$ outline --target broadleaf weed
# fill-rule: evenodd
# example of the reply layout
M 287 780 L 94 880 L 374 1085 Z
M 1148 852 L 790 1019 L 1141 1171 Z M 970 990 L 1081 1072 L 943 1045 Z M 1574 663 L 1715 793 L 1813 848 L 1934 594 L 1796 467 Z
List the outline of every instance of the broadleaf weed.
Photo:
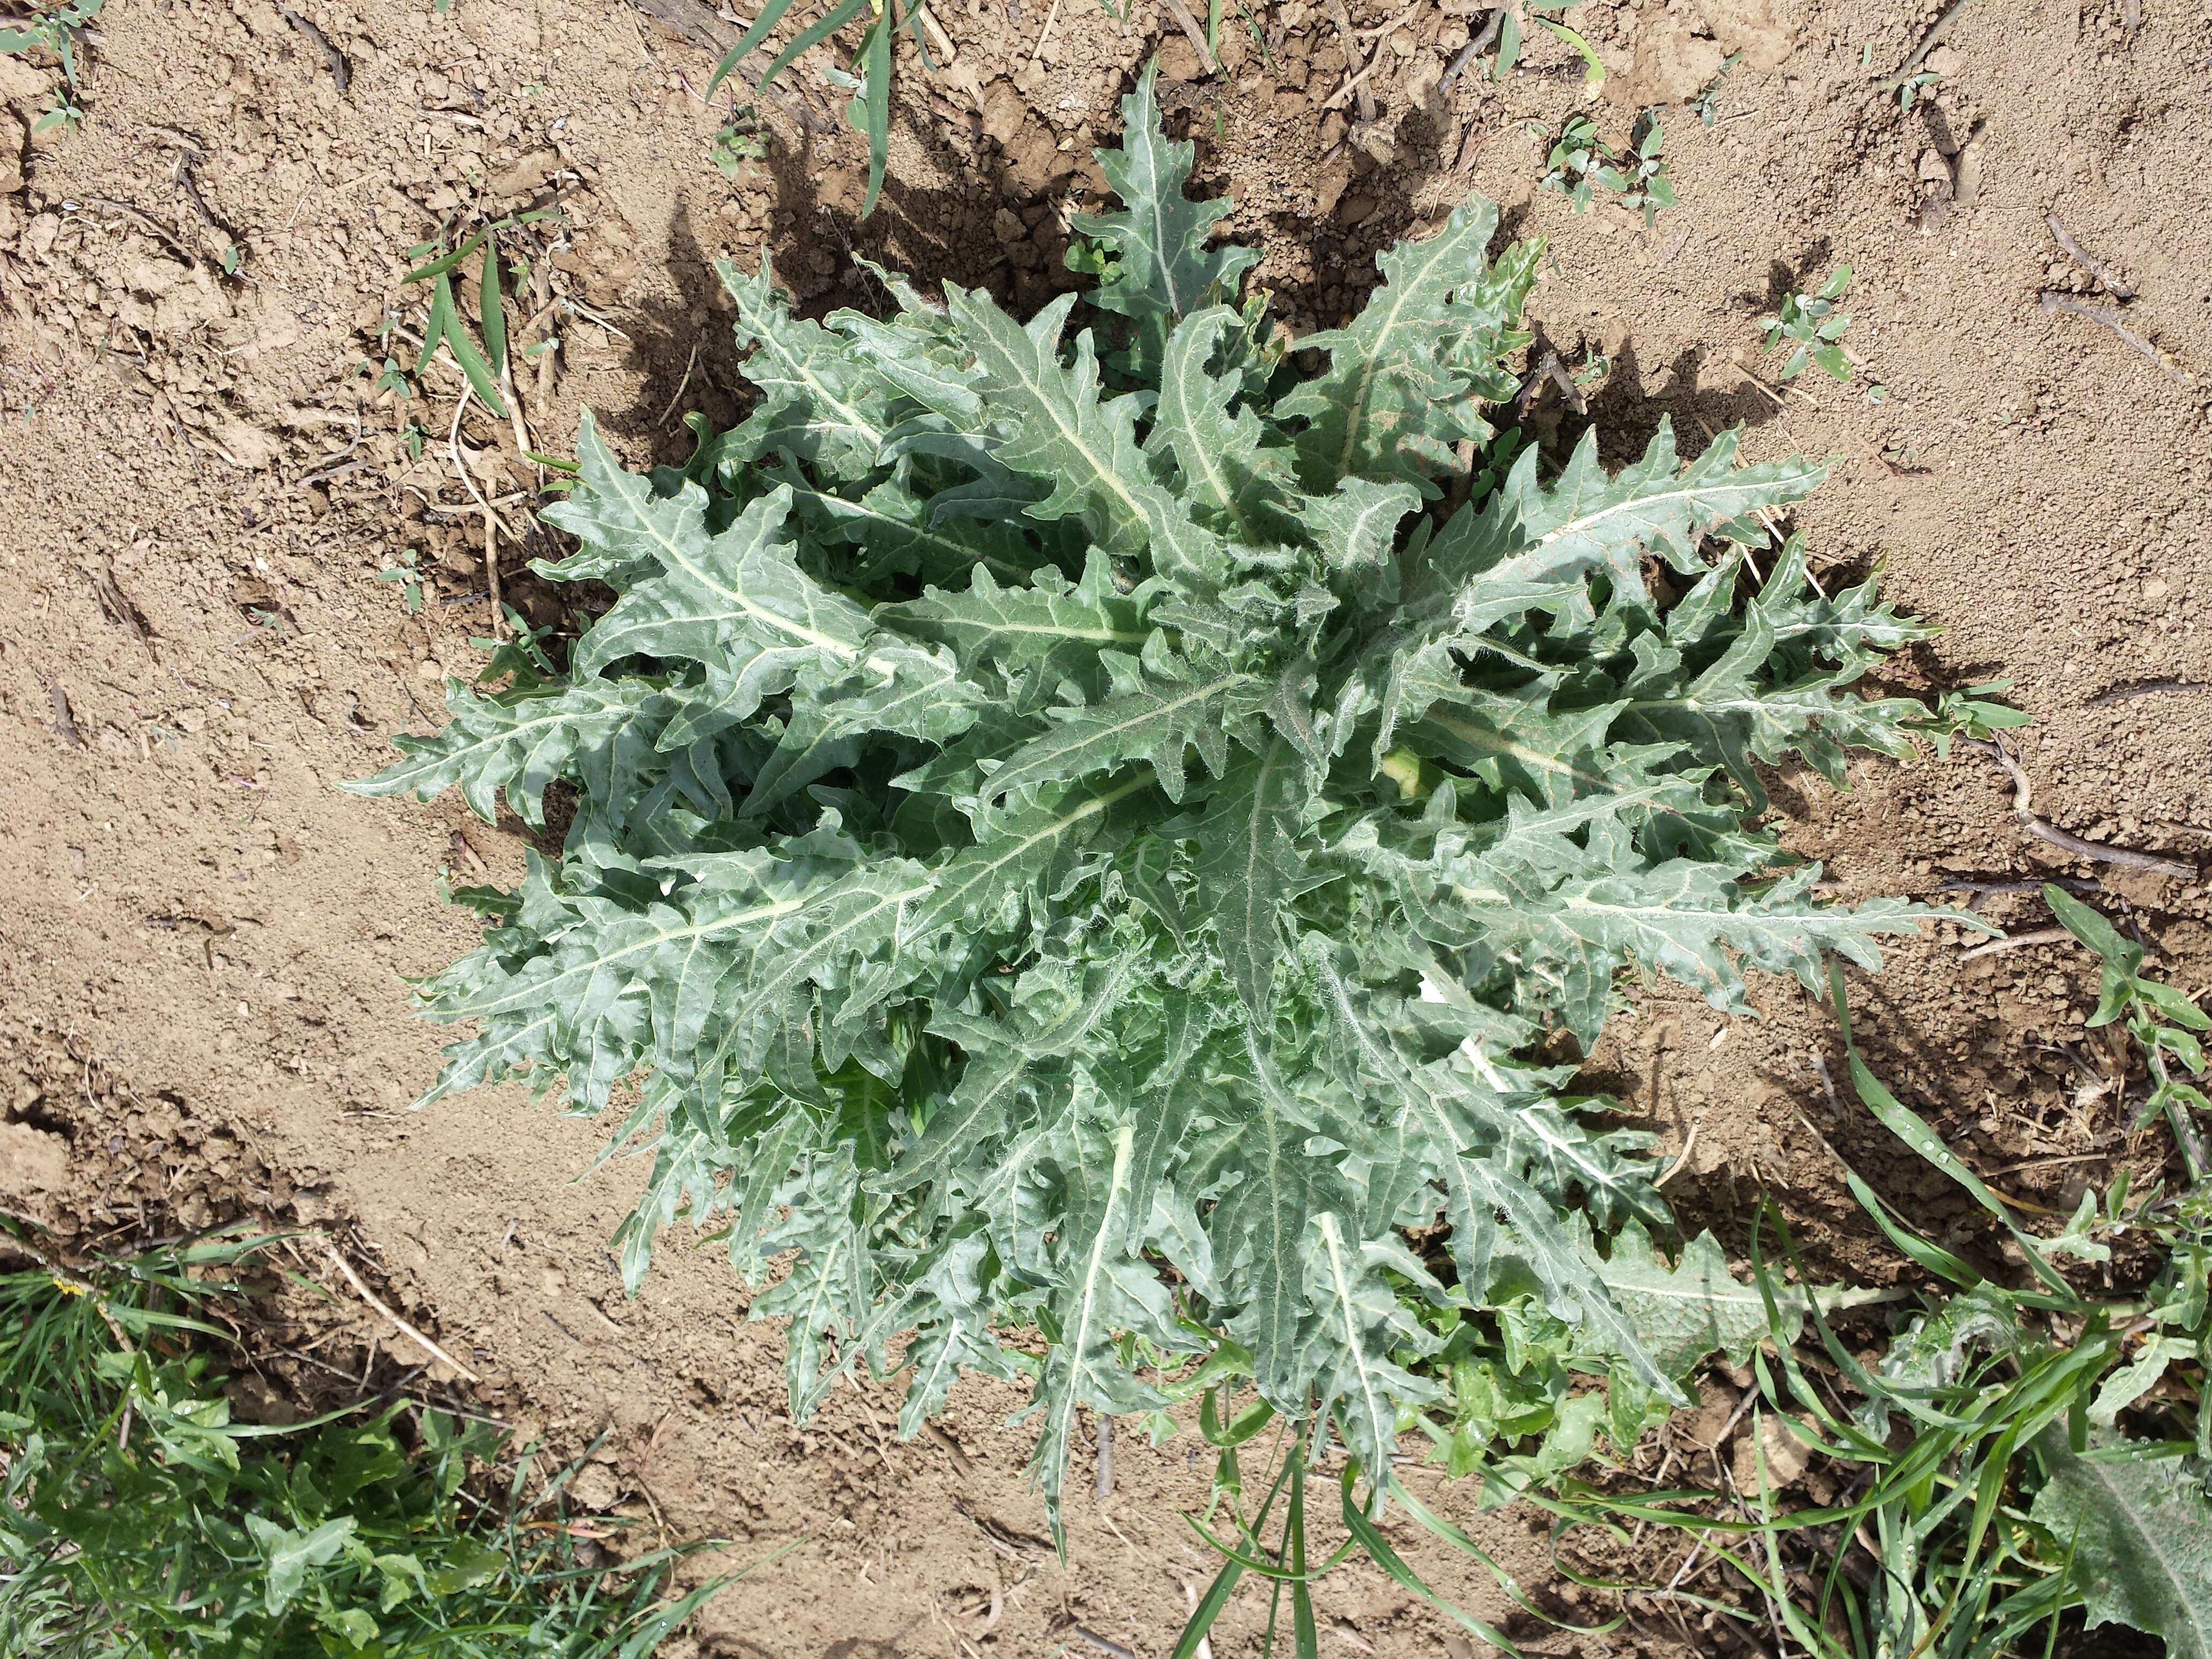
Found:
M 1816 364 L 1838 382 L 1849 381 L 1853 369 L 1839 343 L 1851 319 L 1835 309 L 1854 274 L 1849 265 L 1835 267 L 1815 293 L 1809 295 L 1794 289 L 1784 295 L 1777 313 L 1765 322 L 1765 349 L 1771 353 L 1787 346 L 1790 351 L 1776 376 L 1786 385 L 1809 364 Z
M 1726 1012 L 1747 1010 L 1752 969 L 1818 986 L 1829 953 L 1872 967 L 1878 939 L 1941 913 L 1894 899 L 1832 905 L 1765 828 L 1762 769 L 1794 755 L 1839 786 L 1853 749 L 1903 757 L 1975 717 L 1862 690 L 1869 672 L 1929 631 L 1861 587 L 1824 593 L 1797 537 L 1773 544 L 1759 520 L 1806 497 L 1824 468 L 1796 459 L 1741 465 L 1733 432 L 1686 464 L 1664 427 L 1640 459 L 1608 475 L 1589 435 L 1560 463 L 1492 418 L 1512 396 L 1540 246 L 1489 250 L 1497 213 L 1475 198 L 1432 238 L 1383 253 L 1378 299 L 1345 326 L 1301 340 L 1325 365 L 1303 374 L 1241 288 L 1255 254 L 1209 240 L 1227 204 L 1186 198 L 1192 149 L 1166 139 L 1146 73 L 1102 163 L 1126 209 L 1077 222 L 1092 325 L 1073 331 L 1072 295 L 1024 324 L 957 286 L 931 297 L 886 271 L 890 314 L 794 318 L 772 271 L 721 267 L 758 399 L 682 467 L 629 473 L 585 416 L 574 489 L 544 514 L 578 549 L 539 570 L 618 595 L 552 675 L 532 663 L 499 690 L 449 688 L 450 722 L 359 790 L 462 799 L 541 825 L 554 784 L 574 793 L 568 834 L 510 896 L 476 894 L 485 945 L 420 988 L 429 1017 L 473 1025 L 426 1097 L 513 1077 L 592 1115 L 631 1085 L 614 1141 L 654 1165 L 618 1243 L 632 1285 L 679 1218 L 715 1237 L 787 1330 L 787 1382 L 802 1419 L 845 1374 L 908 1370 L 901 1432 L 916 1432 L 967 1371 L 1029 1384 L 1038 1480 L 1054 1531 L 1084 1412 L 1168 1428 L 1192 1399 L 1216 1462 L 1217 1613 L 1242 1574 L 1300 1588 L 1338 1556 L 1299 1570 L 1307 1474 L 1342 1480 L 1350 1534 L 1366 1540 L 1404 1443 L 1536 1502 L 1663 1415 L 1702 1359 L 1867 1298 L 1834 1287 L 1735 1285 L 1703 1236 L 1669 1256 L 1652 1139 L 1568 1085 L 1630 965 L 1675 975 Z M 1270 1425 L 1282 1437 L 1256 1514 L 1239 1458 Z M 1623 177 L 1656 200 L 1656 126 Z M 1041 1356 L 1001 1338 L 1020 1326 L 1044 1333 Z
M 64 82 L 52 106 L 36 118 L 33 130 L 41 133 L 60 126 L 73 130 L 83 122 L 88 112 L 82 106 L 77 36 L 100 11 L 106 0 L 31 0 L 28 18 L 0 25 L 0 53 L 18 54 L 42 52 L 54 58 L 63 72 Z
M 1603 138 L 1589 117 L 1571 114 L 1547 144 L 1540 185 L 1567 195 L 1576 212 L 1587 210 L 1599 185 L 1615 192 L 1622 207 L 1642 213 L 1647 226 L 1654 222 L 1659 210 L 1679 204 L 1662 153 L 1664 132 L 1656 116 L 1648 112 L 1633 125 L 1627 149 L 1617 152 Z M 1531 134 L 1544 143 L 1544 129 L 1532 126 Z
M 95 1655 L 203 1656 L 318 1652 L 335 1659 L 635 1659 L 739 1574 L 712 1578 L 684 1596 L 665 1599 L 675 1564 L 698 1545 L 646 1551 L 608 1566 L 582 1561 L 561 1510 L 561 1491 L 580 1462 L 541 1478 L 542 1455 L 513 1452 L 495 1430 L 432 1407 L 372 1399 L 288 1427 L 234 1421 L 221 1370 L 234 1341 L 227 1311 L 257 1293 L 228 1276 L 246 1270 L 273 1239 L 230 1228 L 131 1257 L 0 1273 L 0 1651 L 25 1659 Z M 16 1253 L 40 1254 L 18 1231 Z

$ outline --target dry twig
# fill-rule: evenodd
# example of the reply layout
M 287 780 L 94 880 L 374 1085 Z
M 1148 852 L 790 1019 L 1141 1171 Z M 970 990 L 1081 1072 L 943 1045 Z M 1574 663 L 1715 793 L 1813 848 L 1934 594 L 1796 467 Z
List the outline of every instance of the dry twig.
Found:
M 2089 303 L 2062 292 L 2045 290 L 2040 296 L 2043 309 L 2048 313 L 2069 312 L 2102 325 L 2129 346 L 2152 362 L 2172 380 L 2186 387 L 2194 387 L 2197 378 L 2172 355 L 2127 326 L 2122 320 L 2122 313 L 2116 307 Z
M 2118 299 L 2124 301 L 2134 297 L 2134 290 L 2107 266 L 2087 253 L 2065 228 L 2055 214 L 2045 215 L 2045 223 L 2061 246 L 2070 257 Z
M 1929 54 L 1945 37 L 1971 0 L 1956 0 L 1939 18 L 1893 75 L 1878 83 L 1878 90 L 1885 93 L 1897 90 L 1916 72 Z
M 196 265 L 199 263 L 198 257 L 158 221 L 130 202 L 112 198 L 87 198 L 76 202 L 65 202 L 61 204 L 64 213 L 82 207 L 96 207 L 123 214 L 136 220 L 154 234 L 179 258 L 188 264 Z
M 925 1423 L 924 1431 L 929 1439 L 950 1455 L 962 1476 L 971 1476 L 975 1473 L 975 1465 L 957 1442 L 935 1422 Z
M 1218 72 L 1220 66 L 1207 41 L 1205 30 L 1182 0 L 1163 0 L 1164 3 L 1195 49 L 1203 68 L 1208 75 Z
M 472 384 L 463 377 L 459 398 L 449 433 L 449 454 L 465 489 L 489 522 L 497 520 L 495 506 L 478 489 L 470 475 L 460 450 L 459 435 L 464 416 L 473 394 Z M 498 521 L 512 540 L 519 541 L 523 539 L 501 522 Z
M 1491 48 L 1499 38 L 1507 8 L 1500 4 L 1491 7 L 1490 20 L 1456 56 L 1438 82 L 1439 95 L 1449 92 L 1453 83 L 1477 56 Z
M 2047 944 L 2063 943 L 2074 939 L 2073 933 L 2063 927 L 2050 927 L 2010 935 L 1962 951 L 1957 959 L 1962 963 L 1990 956 Z
M 1702 1124 L 1702 1118 L 1693 1121 L 1681 1151 L 1654 1183 L 1655 1189 L 1662 1188 L 1686 1167 L 1693 1151 Z
M 1111 1659 L 1136 1659 L 1134 1653 L 1127 1648 L 1099 1635 L 1080 1624 L 1076 1624 L 1067 1627 L 1069 1634 Z
M 125 629 L 137 641 L 151 651 L 152 629 L 135 602 L 124 591 L 116 579 L 112 558 L 103 556 L 95 563 L 89 562 L 80 563 L 80 572 L 92 586 L 99 607 L 107 620 Z
M 1344 102 L 1356 94 L 1358 97 L 1371 103 L 1364 83 L 1383 61 L 1378 56 L 1356 72 L 1348 76 L 1321 106 L 1324 112 L 1341 106 Z
M 713 7 L 699 0 L 630 0 L 633 4 L 653 16 L 667 28 L 695 45 L 720 53 L 730 50 L 742 36 L 744 31 L 726 22 Z
M 1356 31 L 1355 38 L 1364 40 L 1371 40 L 1378 43 L 1394 33 L 1413 15 L 1425 3 L 1427 0 L 1413 0 L 1398 15 L 1382 24 Z
M 2024 770 L 2007 750 L 1995 742 L 1962 738 L 1960 745 L 1996 761 L 2010 776 L 2014 790 L 2013 810 L 2015 817 L 2029 834 L 2062 849 L 2092 860 L 2189 880 L 2196 879 L 2199 872 L 2195 865 L 2178 860 L 2093 842 L 2054 826 L 2032 811 L 2032 784 Z
M 1037 67 L 1042 50 L 1049 37 L 1053 27 L 1057 18 L 1060 0 L 1051 0 L 1045 20 L 1032 51 L 1029 66 L 1033 70 Z
M 505 639 L 507 632 L 498 562 L 500 520 L 488 500 L 483 506 L 485 539 L 483 562 L 487 580 L 487 594 L 490 609 L 490 629 L 494 639 Z
M 323 1240 L 329 1257 L 356 1293 L 373 1310 L 391 1322 L 398 1330 L 435 1359 L 445 1364 L 472 1382 L 482 1382 L 479 1376 L 396 1313 L 372 1292 L 333 1243 L 326 1238 Z
M 491 878 L 491 872 L 460 830 L 454 830 L 449 835 L 449 845 L 453 852 L 462 858 L 479 880 L 489 882 Z M 514 1230 L 511 1226 L 508 1232 L 511 1237 Z
M 85 740 L 76 723 L 66 692 L 58 678 L 51 678 L 48 687 L 52 714 L 51 729 L 71 747 L 81 748 L 85 747 Z
M 699 349 L 698 341 L 694 340 L 685 368 L 674 393 L 653 423 L 657 426 L 665 423 L 677 407 L 689 385 L 690 380 L 697 362 Z
M 344 54 L 315 21 L 281 4 L 279 9 L 287 22 L 312 43 L 321 55 L 339 93 L 343 94 L 349 89 L 352 74 L 350 64 Z
M 1329 0 L 1329 12 L 1346 63 L 1348 89 L 1356 89 L 1358 121 L 1364 126 L 1374 122 L 1376 112 L 1373 98 L 1364 84 L 1366 65 L 1343 0 Z
M 2212 682 L 2190 680 L 2173 678 L 2163 678 L 2117 687 L 2085 700 L 2084 708 L 2105 707 L 2142 696 L 2162 693 L 2182 693 L 2212 690 Z

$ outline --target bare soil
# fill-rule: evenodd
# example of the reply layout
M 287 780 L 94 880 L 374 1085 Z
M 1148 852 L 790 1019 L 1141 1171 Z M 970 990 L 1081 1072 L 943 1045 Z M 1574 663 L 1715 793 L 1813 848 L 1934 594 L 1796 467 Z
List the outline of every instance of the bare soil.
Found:
M 858 220 L 865 158 L 812 55 L 763 102 L 771 153 L 733 180 L 712 164 L 711 44 L 738 28 L 680 0 L 301 1 L 347 74 L 270 0 L 110 0 L 88 52 L 82 129 L 27 136 L 56 76 L 0 57 L 0 1206 L 110 1226 L 149 1207 L 191 1225 L 233 1212 L 359 1230 L 388 1298 L 480 1376 L 483 1407 L 567 1446 L 612 1429 L 589 1496 L 675 1534 L 730 1537 L 733 1559 L 808 1540 L 704 1617 L 699 1651 L 778 1658 L 1051 1653 L 1085 1631 L 1141 1656 L 1163 1655 L 1213 1564 L 1176 1512 L 1202 1503 L 1206 1465 L 1186 1435 L 1156 1450 L 1121 1436 L 1110 1495 L 1074 1502 L 1068 1565 L 1052 1560 L 1005 1389 L 965 1387 L 943 1436 L 897 1443 L 888 1389 L 845 1389 L 804 1430 L 783 1416 L 781 1344 L 712 1252 L 673 1252 L 629 1301 L 603 1246 L 641 1172 L 618 1162 L 578 1182 L 605 1133 L 497 1091 L 407 1111 L 434 1070 L 437 1033 L 408 1018 L 404 987 L 472 943 L 438 880 L 517 878 L 527 839 L 439 804 L 362 803 L 333 787 L 380 764 L 390 734 L 433 724 L 439 683 L 483 661 L 485 514 L 507 599 L 551 621 L 555 598 L 525 573 L 537 450 L 562 453 L 587 402 L 633 463 L 684 454 L 684 410 L 733 417 L 738 365 L 708 261 L 764 258 L 812 308 L 878 300 L 857 255 L 994 290 L 1026 308 L 1070 281 L 1061 255 L 1135 67 L 1158 49 L 1171 109 L 1294 333 L 1337 323 L 1374 282 L 1371 255 L 1480 188 L 1553 248 L 1533 306 L 1543 348 L 1606 369 L 1581 414 L 1547 392 L 1536 423 L 1561 444 L 1592 420 L 1617 460 L 1670 419 L 1686 450 L 1741 421 L 1752 455 L 1834 454 L 1836 476 L 1801 516 L 1825 574 L 1885 568 L 1892 595 L 1947 630 L 1898 669 L 1920 690 L 2010 678 L 2036 812 L 2074 833 L 2194 865 L 2195 880 L 2079 859 L 2023 833 L 2004 777 L 1981 757 L 1854 763 L 1850 794 L 1787 769 L 1774 781 L 1789 834 L 1850 897 L 2071 874 L 2149 943 L 2184 989 L 2212 982 L 2212 14 L 2194 0 L 2026 0 L 1968 6 L 1929 63 L 1944 76 L 1909 114 L 1877 89 L 1937 15 L 1861 0 L 1589 0 L 1573 15 L 1613 71 L 1592 106 L 1575 56 L 1547 35 L 1505 82 L 1443 72 L 1485 16 L 1463 0 L 1351 0 L 1367 123 L 1328 5 L 1228 5 L 1215 75 L 1167 10 L 971 1 L 939 16 L 958 53 L 933 73 L 902 43 L 890 181 L 875 216 Z M 1590 1074 L 1688 1154 L 1669 1191 L 1686 1222 L 1741 1242 L 1758 1193 L 1775 1194 L 1826 1272 L 1893 1277 L 1842 1190 L 1841 1157 L 1958 1249 L 1996 1249 L 1936 1176 L 1899 1157 L 1838 1078 L 1830 1023 L 1795 987 L 1772 985 L 1751 1024 L 1655 988 L 1607 1033 Z M 2090 963 L 2063 944 L 1972 957 L 1947 924 L 1854 990 L 1875 1062 L 2007 1194 L 2051 1208 L 2158 1155 L 2098 1080 Z M 566 216 L 541 232 L 557 349 L 523 384 L 523 433 L 459 404 L 451 375 L 404 405 L 373 387 L 387 319 L 422 319 L 404 252 L 459 216 L 537 205 Z M 1708 126 L 1676 103 L 1662 112 L 1680 205 L 1655 225 L 1535 189 L 1544 127 L 1584 106 L 1618 143 L 1639 106 L 1694 97 L 1733 51 Z M 1847 262 L 1857 378 L 1774 387 L 1755 319 Z M 1324 1651 L 1468 1653 L 1445 1621 L 1368 1567 L 1324 1582 Z M 1682 1633 L 1638 1624 L 1595 1639 L 1551 1633 L 1404 1528 L 1395 1536 L 1444 1592 L 1551 1653 L 1682 1652 Z M 2040 292 L 2112 303 L 2045 227 L 2050 212 L 2134 291 L 2124 320 L 2169 356 L 2161 364 Z M 1551 1581 L 1542 1528 L 1515 1512 L 1468 1522 L 1526 1585 Z M 367 1311 L 322 1356 L 349 1369 L 407 1340 Z M 1982 914 L 2015 930 L 2047 925 L 2033 893 L 1981 896 Z M 1244 1598 L 1212 1650 L 1255 1651 L 1265 1603 Z M 427 579 L 420 615 L 379 574 L 412 546 Z M 1711 1408 L 1670 1431 L 1688 1452 L 1727 1416 Z M 1467 1516 L 1474 1494 L 1428 1481 L 1433 1502 Z

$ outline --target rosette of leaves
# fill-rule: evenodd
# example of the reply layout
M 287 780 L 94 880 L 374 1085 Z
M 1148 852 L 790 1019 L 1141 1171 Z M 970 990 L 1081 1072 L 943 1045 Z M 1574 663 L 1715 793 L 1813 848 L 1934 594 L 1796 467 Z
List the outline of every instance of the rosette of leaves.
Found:
M 1740 465 L 1732 434 L 1685 464 L 1663 428 L 1640 459 L 1609 474 L 1587 437 L 1555 475 L 1494 428 L 1540 248 L 1486 256 L 1497 215 L 1480 198 L 1379 259 L 1382 282 L 1357 319 L 1298 343 L 1324 365 L 1302 374 L 1237 290 L 1255 254 L 1207 242 L 1227 204 L 1185 198 L 1192 150 L 1164 137 L 1147 76 L 1125 105 L 1127 138 L 1100 159 L 1127 207 L 1080 226 L 1107 257 L 1085 328 L 1065 295 L 1023 324 L 983 294 L 946 285 L 941 304 L 890 276 L 890 314 L 794 318 L 770 276 L 724 269 L 759 401 L 683 470 L 624 471 L 586 416 L 574 495 L 546 514 L 580 545 L 547 575 L 607 583 L 618 596 L 553 675 L 523 667 L 501 691 L 447 688 L 451 722 L 361 789 L 463 798 L 538 826 L 556 781 L 575 808 L 558 858 L 532 856 L 520 890 L 464 894 L 488 919 L 484 946 L 417 989 L 430 1018 L 472 1024 L 426 1098 L 500 1078 L 562 1090 L 575 1111 L 628 1110 L 613 1143 L 654 1159 L 621 1249 L 633 1285 L 677 1218 L 719 1232 L 763 1316 L 787 1317 L 789 1392 L 802 1416 L 851 1368 L 910 1371 L 902 1430 L 917 1431 L 963 1370 L 1032 1382 L 1038 1475 L 1054 1519 L 1080 1414 L 1150 1412 L 1201 1361 L 1372 1472 L 1386 1471 L 1402 1416 L 1437 1398 L 1438 1325 L 1508 1297 L 1532 1300 L 1649 1397 L 1679 1398 L 1679 1298 L 1609 1294 L 1603 1240 L 1665 1222 L 1646 1136 L 1569 1091 L 1572 1044 L 1594 1039 L 1628 967 L 1686 981 L 1722 1010 L 1747 1010 L 1747 969 L 1812 977 L 1828 951 L 1862 963 L 1923 911 L 1901 901 L 1833 906 L 1759 829 L 1759 765 L 1795 755 L 1840 784 L 1847 748 L 1906 753 L 1923 706 L 1853 689 L 1881 654 L 1921 635 L 1863 587 L 1824 597 L 1794 541 L 1758 579 L 1745 550 L 1823 471 L 1805 460 Z

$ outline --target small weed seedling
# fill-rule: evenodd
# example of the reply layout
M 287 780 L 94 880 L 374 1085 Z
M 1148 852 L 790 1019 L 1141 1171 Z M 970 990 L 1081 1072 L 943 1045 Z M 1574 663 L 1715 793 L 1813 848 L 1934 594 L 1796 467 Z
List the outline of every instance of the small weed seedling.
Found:
M 714 142 L 713 158 L 719 171 L 733 183 L 740 180 L 767 157 L 769 149 L 769 136 L 753 105 L 734 107 L 729 119 L 719 129 Z
M 419 614 L 424 607 L 424 596 L 419 550 L 411 545 L 402 549 L 394 563 L 379 571 L 376 577 L 379 581 L 400 584 L 405 607 L 410 614 Z
M 1632 131 L 1630 152 L 1617 157 L 1611 167 L 1601 171 L 1601 180 L 1619 193 L 1623 207 L 1641 212 L 1647 228 L 1653 223 L 1659 210 L 1676 206 L 1678 200 L 1661 154 L 1664 135 L 1657 116 L 1648 111 L 1639 118 Z
M 1778 313 L 1766 320 L 1764 349 L 1771 354 L 1786 344 L 1793 349 L 1776 377 L 1786 385 L 1811 363 L 1816 364 L 1838 382 L 1849 381 L 1853 370 L 1838 342 L 1850 323 L 1850 316 L 1838 313 L 1834 307 L 1852 279 L 1851 267 L 1841 264 L 1833 270 L 1817 293 L 1810 296 L 1794 290 L 1785 295 Z
M 520 301 L 535 269 L 530 253 L 501 254 L 501 235 L 534 225 L 560 225 L 556 209 L 539 208 L 485 222 L 454 245 L 447 237 L 409 247 L 405 257 L 423 262 L 400 277 L 402 285 L 428 284 L 429 292 L 420 348 L 411 368 L 387 355 L 380 371 L 373 360 L 364 361 L 360 368 L 373 376 L 374 392 L 393 391 L 403 399 L 410 395 L 410 378 L 419 380 L 442 343 L 467 381 L 471 390 L 496 418 L 509 419 L 506 392 L 512 383 L 506 302 L 510 295 Z M 474 277 L 480 325 L 474 335 L 465 320 L 454 286 L 456 276 L 468 281 L 465 269 L 472 256 L 479 256 Z M 386 341 L 398 331 L 398 319 L 388 313 L 376 337 Z M 526 359 L 548 348 L 542 342 L 519 353 Z
M 1627 152 L 1615 152 L 1600 135 L 1594 122 L 1579 113 L 1569 117 L 1547 149 L 1541 185 L 1567 194 L 1576 212 L 1586 211 L 1598 185 L 1617 192 L 1622 207 L 1642 211 L 1647 227 L 1655 222 L 1658 210 L 1678 204 L 1661 152 L 1664 133 L 1656 118 L 1647 111 L 1636 123 Z M 1531 132 L 1541 141 L 1543 129 L 1532 127 Z
M 1586 211 L 1591 202 L 1600 168 L 1608 161 L 1611 154 L 1590 118 L 1577 113 L 1567 118 L 1556 138 L 1551 141 L 1545 157 L 1545 169 L 1539 181 L 1542 187 L 1567 194 L 1576 212 Z M 1532 124 L 1530 136 L 1543 143 L 1546 130 Z
M 76 35 L 100 10 L 105 0 L 33 0 L 30 18 L 0 25 L 0 53 L 18 54 L 41 50 L 56 58 L 63 71 L 64 86 L 57 92 L 55 104 L 39 117 L 33 130 L 42 133 L 58 127 L 76 128 L 88 114 L 82 104 Z
M 1717 122 L 1718 102 L 1727 80 L 1743 56 L 1741 51 L 1729 53 L 1713 76 L 1698 93 L 1689 106 L 1702 125 L 1711 129 Z
M 507 371 L 504 295 L 494 227 L 476 233 L 450 252 L 441 252 L 434 243 L 420 244 L 409 250 L 409 257 L 428 260 L 402 277 L 403 283 L 428 283 L 432 284 L 422 348 L 410 373 L 418 378 L 428 367 L 441 343 L 445 344 L 476 394 L 495 416 L 505 419 L 507 410 L 501 392 Z M 483 342 L 480 349 L 462 321 L 453 285 L 453 272 L 481 249 L 478 289 Z
M 2094 1029 L 2124 1021 L 2142 1056 L 2152 1084 L 2134 1126 L 2139 1128 L 2160 1115 L 2166 1117 L 2189 1164 L 2192 1179 L 2201 1180 L 2210 1168 L 2195 1114 L 2212 1110 L 2201 1085 L 2208 1062 L 2201 1035 L 2212 1029 L 2212 1019 L 2192 1000 L 2169 985 L 2141 976 L 2145 948 L 2121 935 L 2106 917 L 2054 884 L 2045 884 L 2043 896 L 2061 923 L 2102 960 L 2100 1000 L 2087 1024 Z

